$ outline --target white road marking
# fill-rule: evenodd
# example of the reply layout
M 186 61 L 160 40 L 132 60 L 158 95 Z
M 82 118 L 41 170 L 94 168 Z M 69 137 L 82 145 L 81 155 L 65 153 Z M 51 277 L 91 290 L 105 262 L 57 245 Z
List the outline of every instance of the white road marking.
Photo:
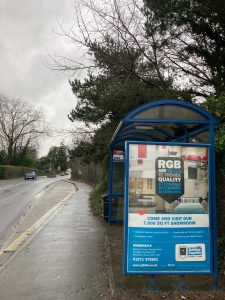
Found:
M 15 184 L 10 185 L 2 187 L 0 187 L 0 189 L 4 189 L 12 187 L 23 184 L 25 184 L 29 181 L 26 181 L 22 182 Z M 34 182 L 33 181 L 33 180 L 30 182 L 37 183 L 47 182 L 45 181 L 47 180 L 38 180 Z
M 72 192 L 64 198 L 57 204 L 51 209 L 43 216 L 37 221 L 32 225 L 17 238 L 8 246 L 0 252 L 0 256 L 5 252 L 15 252 L 19 247 L 21 245 L 28 239 L 31 234 L 32 234 L 37 230 L 52 216 L 56 213 L 75 192 L 74 190 L 73 192 Z
M 24 184 L 24 182 L 20 183 L 19 183 L 7 186 L 1 187 L 0 188 L 0 189 L 4 189 L 8 188 L 19 185 Z

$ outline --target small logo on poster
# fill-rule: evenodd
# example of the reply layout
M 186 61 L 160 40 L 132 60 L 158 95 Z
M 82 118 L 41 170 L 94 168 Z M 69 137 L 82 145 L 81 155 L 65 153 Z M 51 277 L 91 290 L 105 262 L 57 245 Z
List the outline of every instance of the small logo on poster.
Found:
M 175 255 L 176 253 L 176 261 L 205 261 L 206 258 L 205 253 L 205 244 L 181 244 L 176 244 Z

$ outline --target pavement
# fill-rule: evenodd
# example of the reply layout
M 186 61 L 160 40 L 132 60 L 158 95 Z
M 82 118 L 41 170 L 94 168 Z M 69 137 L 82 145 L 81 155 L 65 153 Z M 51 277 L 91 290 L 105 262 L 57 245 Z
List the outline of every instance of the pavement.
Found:
M 200 276 L 188 277 L 187 282 L 188 291 L 179 291 L 179 276 L 157 276 L 156 282 L 161 292 L 153 292 L 149 290 L 151 276 L 123 276 L 122 271 L 123 239 L 123 224 L 108 225 L 105 221 L 98 217 L 93 215 L 89 205 L 89 195 L 92 189 L 88 184 L 80 182 L 66 182 L 54 183 L 45 191 L 20 224 L 0 255 L 0 300 L 75 300 L 104 299 L 109 300 L 130 299 L 152 299 L 156 300 L 163 299 L 225 299 L 225 291 L 212 291 L 210 278 Z
M 0 283 L 0 300 L 70 300 L 74 299 L 78 300 L 91 299 L 107 299 L 110 294 L 108 267 L 105 239 L 105 230 L 98 218 L 94 216 L 90 210 L 88 198 L 91 187 L 86 184 L 78 183 L 78 190 L 75 189 L 74 185 L 68 182 L 55 183 L 45 191 L 39 200 L 17 229 L 14 237 L 12 237 L 1 256 Z M 8 255 L 7 259 L 4 257 Z

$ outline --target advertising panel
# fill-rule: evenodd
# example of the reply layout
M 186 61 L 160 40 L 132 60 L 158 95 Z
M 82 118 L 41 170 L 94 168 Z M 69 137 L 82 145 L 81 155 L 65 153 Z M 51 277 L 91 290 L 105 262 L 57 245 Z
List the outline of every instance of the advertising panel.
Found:
M 142 274 L 171 273 L 185 274 L 190 273 L 211 273 L 211 261 L 208 194 L 209 194 L 208 171 L 208 147 L 204 146 L 162 145 L 128 143 L 128 151 L 129 155 L 128 162 L 127 200 L 126 213 L 127 221 L 125 245 L 125 273 L 138 273 Z

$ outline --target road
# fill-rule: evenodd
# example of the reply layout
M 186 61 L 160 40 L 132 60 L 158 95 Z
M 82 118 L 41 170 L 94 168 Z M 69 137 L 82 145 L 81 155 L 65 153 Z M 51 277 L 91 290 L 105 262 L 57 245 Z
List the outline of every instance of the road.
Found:
M 75 183 L 78 190 L 75 190 L 73 183 L 62 181 L 52 185 L 42 193 L 38 201 L 32 208 L 23 220 L 18 229 L 19 237 L 11 244 L 16 246 L 18 238 L 20 241 L 22 236 L 27 236 L 27 240 L 24 240 L 22 245 L 18 247 L 12 247 L 1 255 L 12 254 L 4 264 L 0 260 L 0 300 L 85 300 L 110 299 L 108 268 L 109 262 L 106 249 L 105 230 L 98 218 L 94 216 L 90 210 L 88 198 L 92 187 L 82 182 Z M 26 230 L 27 226 L 22 223 L 30 224 L 31 218 L 37 225 L 36 218 L 38 222 L 43 219 L 43 208 L 45 208 L 44 216 L 49 216 L 36 231 L 31 233 L 31 229 Z M 49 206 L 52 202 L 53 206 Z M 29 232 L 28 236 L 25 232 Z
M 31 180 L 25 181 L 23 178 L 6 180 L 0 180 L 0 251 L 3 246 L 16 225 L 17 225 L 19 221 L 27 211 L 29 207 L 31 207 L 40 196 L 42 191 L 53 182 L 69 178 L 69 176 L 60 176 L 55 178 L 39 177 L 36 181 Z

